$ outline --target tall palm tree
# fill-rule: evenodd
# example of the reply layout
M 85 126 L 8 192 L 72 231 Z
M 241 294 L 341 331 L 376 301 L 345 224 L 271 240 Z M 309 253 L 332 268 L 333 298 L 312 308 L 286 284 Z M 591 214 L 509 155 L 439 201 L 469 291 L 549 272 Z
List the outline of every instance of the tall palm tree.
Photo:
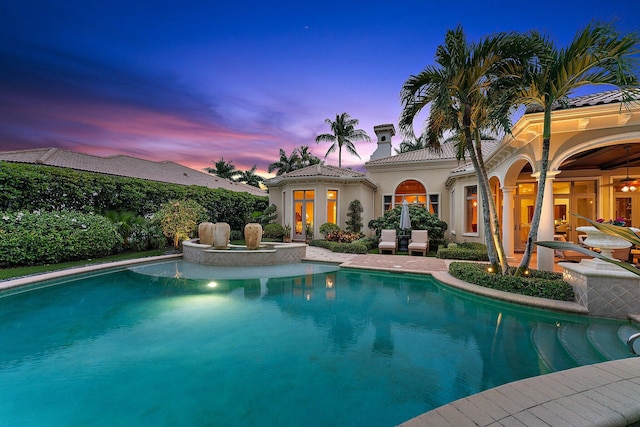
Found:
M 291 157 L 287 156 L 286 152 L 281 148 L 279 152 L 280 157 L 278 161 L 271 163 L 268 167 L 268 172 L 270 173 L 277 169 L 276 175 L 278 176 L 292 171 L 298 169 L 297 165 L 298 165 L 300 161 L 300 157 L 295 149 L 290 156 Z
M 332 133 L 323 134 L 316 136 L 316 143 L 325 142 L 329 142 L 332 144 L 325 155 L 325 159 L 331 153 L 338 150 L 338 167 L 341 167 L 341 156 L 343 146 L 351 154 L 360 158 L 354 146 L 354 142 L 359 141 L 363 141 L 370 142 L 371 140 L 365 131 L 361 129 L 355 129 L 359 121 L 350 117 L 346 112 L 341 114 L 337 114 L 334 122 L 328 118 L 325 121 L 331 128 Z
M 523 257 L 518 269 L 519 273 L 525 271 L 529 265 L 540 221 L 549 160 L 552 109 L 557 105 L 566 104 L 569 96 L 575 89 L 587 85 L 615 85 L 623 91 L 623 101 L 630 101 L 633 90 L 639 86 L 636 74 L 638 62 L 637 49 L 640 40 L 636 34 L 622 35 L 610 24 L 592 24 L 577 32 L 573 40 L 566 48 L 560 49 L 556 48 L 553 42 L 535 33 L 531 36 L 538 41 L 539 52 L 526 71 L 524 80 L 514 79 L 515 86 L 503 87 L 503 97 L 512 98 L 501 103 L 505 107 L 517 105 L 536 106 L 544 111 L 543 133 L 537 197 L 530 229 Z
M 260 176 L 255 173 L 258 166 L 254 165 L 251 169 L 245 171 L 241 171 L 237 180 L 237 181 L 242 182 L 255 187 L 260 187 L 260 182 L 264 182 L 264 178 Z
M 422 149 L 430 147 L 422 136 L 419 136 L 413 139 L 406 139 L 401 142 L 399 146 L 399 149 L 395 149 L 396 153 L 398 154 L 412 151 L 416 151 Z
M 214 167 L 208 167 L 204 169 L 207 173 L 216 175 L 222 178 L 232 180 L 230 181 L 235 181 L 235 177 L 242 172 L 235 169 L 237 168 L 230 162 L 226 162 L 223 157 L 218 161 L 214 163 Z
M 468 43 L 461 27 L 447 31 L 444 43 L 436 49 L 435 66 L 428 66 L 419 74 L 411 77 L 404 83 L 401 93 L 402 110 L 399 125 L 403 134 L 410 139 L 414 139 L 413 122 L 417 114 L 426 106 L 431 106 L 424 137 L 428 146 L 436 150 L 440 150 L 440 141 L 445 131 L 452 131 L 460 140 L 458 153 L 470 156 L 478 179 L 478 187 L 482 202 L 483 218 L 490 259 L 504 273 L 508 273 L 508 266 L 501 238 L 495 201 L 491 195 L 487 171 L 484 162 L 480 132 L 486 129 L 508 129 L 508 122 L 505 115 L 492 114 L 493 109 L 491 89 L 506 64 L 517 63 L 522 64 L 529 50 L 525 39 L 511 34 L 502 33 L 473 44 Z

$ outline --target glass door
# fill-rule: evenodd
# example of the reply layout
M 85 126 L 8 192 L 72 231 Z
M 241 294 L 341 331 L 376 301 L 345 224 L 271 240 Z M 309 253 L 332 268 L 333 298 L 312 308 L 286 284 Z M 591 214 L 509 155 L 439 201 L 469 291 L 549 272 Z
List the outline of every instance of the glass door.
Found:
M 517 252 L 523 252 L 525 249 L 531 226 L 531 221 L 533 217 L 535 202 L 535 197 L 532 195 L 516 195 L 516 217 L 515 226 L 516 230 L 515 237 L 515 242 L 514 250 Z
M 294 240 L 305 240 L 307 236 L 308 231 L 312 233 L 313 231 L 314 215 L 314 190 L 297 190 L 293 192 L 294 198 L 294 216 L 295 220 L 294 227 Z

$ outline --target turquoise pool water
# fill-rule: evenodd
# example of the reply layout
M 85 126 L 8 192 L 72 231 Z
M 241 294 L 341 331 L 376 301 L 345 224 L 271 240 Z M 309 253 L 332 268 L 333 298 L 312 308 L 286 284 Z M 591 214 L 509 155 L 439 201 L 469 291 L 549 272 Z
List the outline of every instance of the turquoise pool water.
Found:
M 332 266 L 308 264 L 279 268 L 221 269 L 173 261 L 50 282 L 0 294 L 0 424 L 22 426 L 50 425 L 161 426 L 330 426 L 347 425 L 392 426 L 450 401 L 511 381 L 577 365 L 628 356 L 618 336 L 630 327 L 629 323 L 567 315 L 514 306 L 460 293 L 427 276 L 336 269 Z

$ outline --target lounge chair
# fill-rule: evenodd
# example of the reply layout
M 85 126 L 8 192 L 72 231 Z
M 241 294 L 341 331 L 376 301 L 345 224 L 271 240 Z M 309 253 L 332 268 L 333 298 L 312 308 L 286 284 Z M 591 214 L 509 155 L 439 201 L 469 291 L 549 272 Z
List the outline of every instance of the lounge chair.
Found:
M 578 262 L 583 259 L 588 258 L 592 258 L 592 257 L 574 250 L 562 250 L 556 249 L 554 252 L 555 256 L 561 261 L 569 261 Z M 554 241 L 566 242 L 566 237 L 563 235 L 554 235 Z
M 421 252 L 423 256 L 427 256 L 429 245 L 428 230 L 411 230 L 411 238 L 409 242 L 408 249 L 409 255 L 411 255 L 415 252 Z
M 391 254 L 395 254 L 398 246 L 396 235 L 396 229 L 391 229 L 389 230 L 381 230 L 381 235 L 378 247 L 381 254 L 385 251 L 391 251 Z

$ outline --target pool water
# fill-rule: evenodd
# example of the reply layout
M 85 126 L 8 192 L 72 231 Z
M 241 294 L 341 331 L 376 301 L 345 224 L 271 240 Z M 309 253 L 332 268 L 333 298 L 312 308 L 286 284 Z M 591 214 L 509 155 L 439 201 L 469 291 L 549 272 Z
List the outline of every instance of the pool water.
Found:
M 428 276 L 339 269 L 325 265 L 303 264 L 296 268 L 220 269 L 175 261 L 66 279 L 0 294 L 0 424 L 22 426 L 50 425 L 135 426 L 330 426 L 347 425 L 392 426 L 453 400 L 511 381 L 577 365 L 587 349 L 562 347 L 579 335 L 602 342 L 606 351 L 588 353 L 594 361 L 632 356 L 617 348 L 617 332 L 630 326 L 625 322 L 566 315 L 501 303 L 453 290 Z

